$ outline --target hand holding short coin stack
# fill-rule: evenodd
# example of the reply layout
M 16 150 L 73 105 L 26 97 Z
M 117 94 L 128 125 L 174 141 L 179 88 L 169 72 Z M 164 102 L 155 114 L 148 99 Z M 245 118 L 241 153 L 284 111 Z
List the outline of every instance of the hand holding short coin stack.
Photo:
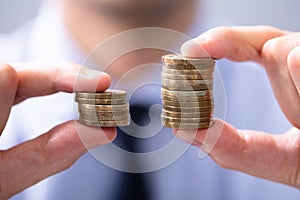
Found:
M 180 55 L 170 54 L 162 57 L 163 64 L 162 77 L 162 91 L 161 89 L 163 106 L 162 117 L 162 124 L 167 127 L 179 129 L 190 129 L 209 128 L 212 123 L 214 106 L 212 94 L 213 84 L 213 74 L 215 65 L 215 61 L 211 57 L 203 58 L 187 58 Z
M 126 93 L 125 91 L 109 89 L 102 93 L 93 93 L 77 92 L 75 97 L 75 101 L 78 102 L 78 107 L 80 116 L 78 121 L 86 125 L 92 126 L 111 127 L 122 126 L 126 126 L 130 124 L 129 106 L 126 100 Z

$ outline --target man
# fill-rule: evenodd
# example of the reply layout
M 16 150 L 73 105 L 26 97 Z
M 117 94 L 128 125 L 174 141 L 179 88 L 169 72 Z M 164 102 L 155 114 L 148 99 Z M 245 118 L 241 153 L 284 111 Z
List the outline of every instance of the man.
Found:
M 196 6 L 200 2 L 194 1 L 175 1 L 146 1 L 142 4 L 136 1 L 73 1 L 64 1 L 63 16 L 53 17 L 53 8 L 44 11 L 34 24 L 33 28 L 23 30 L 22 34 L 14 37 L 21 38 L 17 46 L 21 53 L 14 51 L 8 55 L 3 55 L 3 60 L 12 61 L 55 61 L 65 59 L 80 63 L 85 54 L 78 49 L 88 52 L 111 35 L 136 27 L 151 26 L 160 26 L 191 34 L 189 30 L 194 29 L 192 35 L 200 32 L 197 22 L 192 23 L 195 14 L 200 10 Z M 201 198 L 208 199 L 250 199 L 281 198 L 280 193 L 289 199 L 298 198 L 299 193 L 287 187 L 263 181 L 229 171 L 221 170 L 208 159 L 198 161 L 196 148 L 190 148 L 187 153 L 170 166 L 157 171 L 145 174 L 153 199 L 197 199 Z M 233 98 L 228 99 L 227 121 L 244 128 L 253 128 L 266 129 L 274 122 L 273 130 L 282 131 L 291 126 L 284 119 L 270 93 L 264 93 L 269 88 L 262 72 L 248 68 L 241 69 L 234 66 L 225 68 L 219 67 L 224 80 L 227 95 Z M 86 154 L 68 170 L 42 182 L 15 197 L 15 199 L 30 199 L 34 198 L 43 199 L 101 199 L 122 198 L 113 195 L 118 194 L 119 173 L 100 164 L 90 154 Z M 9 122 L 7 130 L 23 133 L 23 135 L 3 133 L 2 143 L 11 145 L 31 138 L 49 129 L 56 124 L 73 118 L 72 97 L 60 94 L 46 98 L 33 100 L 19 106 L 12 114 L 11 118 L 18 123 Z M 140 51 L 128 55 L 114 62 L 114 66 L 123 66 L 117 70 L 107 70 L 113 79 L 121 76 L 134 66 L 150 62 L 157 61 L 157 51 L 153 57 Z M 246 108 L 248 96 L 259 94 L 261 98 L 254 102 L 258 109 Z M 262 83 L 264 88 L 256 87 L 251 87 L 242 80 L 246 77 L 252 81 Z M 271 110 L 268 112 L 262 112 L 264 101 L 269 104 L 264 108 Z M 52 171 L 40 177 L 42 178 L 56 172 Z M 167 8 L 166 12 L 155 12 L 158 10 Z M 240 107 L 244 109 L 244 113 L 237 112 Z M 244 89 L 248 92 L 242 96 L 235 96 L 242 94 Z M 273 119 L 265 119 L 269 115 L 274 115 Z M 52 118 L 44 119 L 46 114 Z M 69 38 L 69 33 L 71 36 L 76 42 Z M 55 105 L 48 110 L 49 105 Z M 28 119 L 28 112 L 32 117 Z M 177 12 L 179 7 L 182 12 Z M 10 194 L 20 191 L 19 189 Z M 72 150 L 71 145 L 68 152 Z M 242 83 L 242 87 L 237 87 Z M 63 2 L 54 2 L 58 4 Z M 273 192 L 264 192 L 268 190 Z

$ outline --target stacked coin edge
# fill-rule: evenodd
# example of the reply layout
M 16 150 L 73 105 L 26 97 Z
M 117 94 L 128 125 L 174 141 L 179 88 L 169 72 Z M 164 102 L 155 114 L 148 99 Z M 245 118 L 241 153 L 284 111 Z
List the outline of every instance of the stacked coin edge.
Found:
M 103 92 L 91 93 L 93 92 L 76 92 L 75 96 L 75 100 L 78 104 L 79 118 L 79 122 L 86 125 L 90 126 L 109 127 L 126 126 L 130 124 L 129 104 L 127 103 L 126 96 L 126 92 L 121 90 L 109 89 Z
M 161 93 L 163 109 L 161 117 L 162 125 L 170 128 L 183 129 L 202 129 L 211 127 L 213 117 L 214 103 L 212 94 L 213 86 L 213 74 L 215 66 L 215 62 L 211 57 L 201 58 L 187 58 L 177 54 L 170 54 L 162 57 L 163 67 L 161 75 L 162 75 L 162 86 Z

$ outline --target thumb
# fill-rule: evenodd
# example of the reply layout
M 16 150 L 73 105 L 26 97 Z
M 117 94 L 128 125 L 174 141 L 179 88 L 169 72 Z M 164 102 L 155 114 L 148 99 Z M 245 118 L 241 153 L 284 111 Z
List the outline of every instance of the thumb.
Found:
M 82 155 L 86 152 L 86 148 L 91 148 L 111 142 L 116 136 L 116 130 L 113 128 L 98 128 L 85 126 L 75 121 L 70 121 L 55 127 L 47 133 L 40 136 L 35 139 L 26 142 L 0 153 L 1 160 L 0 183 L 0 197 L 8 198 L 30 186 L 53 174 L 61 171 L 69 167 Z

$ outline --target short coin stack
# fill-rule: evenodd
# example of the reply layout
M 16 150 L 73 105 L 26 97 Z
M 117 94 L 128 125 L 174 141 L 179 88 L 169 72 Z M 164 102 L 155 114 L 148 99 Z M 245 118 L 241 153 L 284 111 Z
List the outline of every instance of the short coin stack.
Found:
M 126 100 L 126 93 L 125 91 L 109 89 L 102 93 L 93 93 L 77 92 L 75 97 L 75 101 L 78 102 L 78 107 L 80 116 L 78 121 L 86 125 L 92 126 L 111 127 L 122 126 L 126 126 L 130 124 L 129 106 Z
M 213 111 L 214 107 L 212 94 L 213 84 L 213 74 L 215 66 L 215 62 L 211 57 L 203 58 L 188 58 L 175 54 L 162 56 L 163 65 L 162 76 L 162 91 L 161 89 L 163 106 L 162 117 L 162 124 L 167 127 L 179 129 L 190 129 L 209 128 L 212 122 L 213 116 Z

